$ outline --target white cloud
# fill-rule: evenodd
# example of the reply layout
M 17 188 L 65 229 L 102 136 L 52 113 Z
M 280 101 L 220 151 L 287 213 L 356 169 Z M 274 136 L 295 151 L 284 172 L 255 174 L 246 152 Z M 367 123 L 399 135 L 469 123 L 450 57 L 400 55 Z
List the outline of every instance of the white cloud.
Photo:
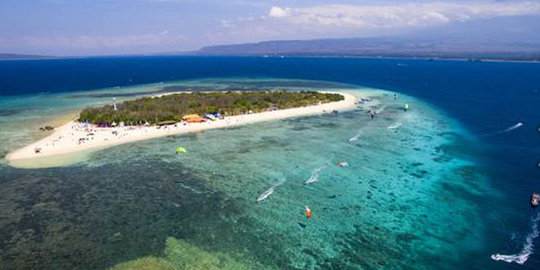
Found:
M 347 28 L 404 28 L 440 25 L 458 21 L 466 21 L 485 18 L 508 16 L 535 15 L 540 15 L 540 2 L 529 2 L 514 1 L 510 2 L 477 2 L 461 3 L 441 2 L 374 5 L 321 5 L 309 7 L 295 8 L 274 6 L 269 11 L 267 19 L 277 22 L 306 27 Z
M 267 13 L 249 17 L 238 17 L 234 19 L 225 21 L 219 31 L 206 34 L 206 44 L 213 44 L 254 42 L 267 40 L 365 37 L 405 35 L 435 27 L 447 25 L 459 22 L 465 22 L 483 19 L 529 15 L 540 16 L 540 1 L 534 2 L 529 0 L 521 1 L 501 1 L 479 0 L 463 1 L 429 2 L 421 0 L 409 0 L 414 2 L 405 3 L 396 1 L 390 2 L 386 1 L 383 5 L 369 0 L 370 4 L 314 4 L 307 6 L 291 6 L 277 5 L 267 9 Z
M 225 28 L 229 28 L 235 26 L 233 25 L 231 20 L 221 20 L 221 27 Z
M 285 8 L 274 6 L 269 10 L 268 16 L 271 17 L 277 18 L 289 16 L 291 15 L 290 13 L 291 9 L 287 7 Z

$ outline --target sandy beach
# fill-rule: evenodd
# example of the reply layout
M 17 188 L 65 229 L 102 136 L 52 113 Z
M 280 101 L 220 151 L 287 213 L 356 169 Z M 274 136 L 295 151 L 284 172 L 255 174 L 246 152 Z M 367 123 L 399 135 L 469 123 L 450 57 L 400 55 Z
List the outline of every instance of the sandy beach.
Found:
M 92 125 L 86 126 L 78 122 L 71 121 L 64 125 L 55 129 L 53 134 L 34 143 L 8 153 L 6 158 L 9 162 L 47 157 L 53 158 L 57 156 L 80 152 L 82 151 L 101 148 L 154 138 L 200 131 L 211 129 L 232 127 L 265 121 L 295 117 L 321 114 L 327 112 L 346 110 L 354 108 L 356 97 L 350 94 L 344 93 L 339 93 L 345 97 L 342 101 L 328 103 L 310 106 L 258 113 L 226 117 L 222 119 L 200 123 L 179 124 L 159 127 L 157 126 L 130 126 L 111 128 L 100 128 Z M 35 149 L 40 149 L 39 153 L 36 153 Z

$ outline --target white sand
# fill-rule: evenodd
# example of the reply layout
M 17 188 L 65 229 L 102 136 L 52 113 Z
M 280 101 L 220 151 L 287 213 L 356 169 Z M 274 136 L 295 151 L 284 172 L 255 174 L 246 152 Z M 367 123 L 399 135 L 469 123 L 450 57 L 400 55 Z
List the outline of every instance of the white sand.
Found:
M 84 128 L 82 124 L 72 121 L 56 129 L 54 133 L 43 139 L 9 153 L 6 158 L 10 163 L 14 161 L 25 160 L 47 157 L 53 158 L 57 156 L 93 149 L 101 148 L 143 140 L 177 134 L 182 134 L 210 129 L 231 127 L 264 121 L 288 118 L 293 117 L 315 115 L 334 110 L 345 110 L 353 108 L 357 98 L 350 94 L 344 93 L 340 93 L 346 98 L 342 101 L 334 102 L 311 106 L 235 116 L 226 117 L 224 119 L 202 123 L 192 123 L 184 125 L 179 122 L 175 127 L 171 125 L 159 128 L 155 126 L 131 126 L 112 128 L 99 128 L 95 126 L 91 126 Z M 35 148 L 41 148 L 40 153 L 35 153 Z

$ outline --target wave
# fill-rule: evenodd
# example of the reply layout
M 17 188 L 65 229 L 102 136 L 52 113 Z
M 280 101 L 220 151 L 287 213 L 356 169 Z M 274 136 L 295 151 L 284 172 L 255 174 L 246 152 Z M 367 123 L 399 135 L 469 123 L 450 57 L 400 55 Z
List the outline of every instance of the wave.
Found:
M 539 235 L 538 228 L 538 223 L 540 220 L 540 212 L 536 217 L 532 219 L 531 233 L 526 237 L 525 242 L 522 249 L 520 253 L 509 255 L 494 254 L 490 256 L 492 259 L 497 261 L 501 260 L 510 263 L 524 264 L 528 259 L 531 254 L 533 254 L 534 249 L 533 240 Z
M 279 182 L 268 189 L 259 196 L 257 200 L 258 202 L 266 200 L 268 197 L 274 193 L 274 189 L 279 186 L 283 184 L 285 180 L 283 177 Z
M 313 183 L 318 181 L 318 178 L 322 169 L 326 168 L 324 167 L 320 167 L 313 171 L 310 177 L 303 183 L 308 184 Z
M 401 126 L 402 124 L 401 122 L 397 122 L 395 123 L 394 123 L 388 126 L 387 128 L 390 129 L 395 129 Z

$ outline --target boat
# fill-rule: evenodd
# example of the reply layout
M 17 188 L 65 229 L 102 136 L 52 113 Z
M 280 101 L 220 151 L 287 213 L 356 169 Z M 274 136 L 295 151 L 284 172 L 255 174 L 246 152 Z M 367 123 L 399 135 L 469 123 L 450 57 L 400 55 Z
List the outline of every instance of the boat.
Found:
M 538 193 L 533 193 L 531 196 L 530 200 L 530 204 L 533 209 L 535 209 L 540 203 L 540 194 Z

